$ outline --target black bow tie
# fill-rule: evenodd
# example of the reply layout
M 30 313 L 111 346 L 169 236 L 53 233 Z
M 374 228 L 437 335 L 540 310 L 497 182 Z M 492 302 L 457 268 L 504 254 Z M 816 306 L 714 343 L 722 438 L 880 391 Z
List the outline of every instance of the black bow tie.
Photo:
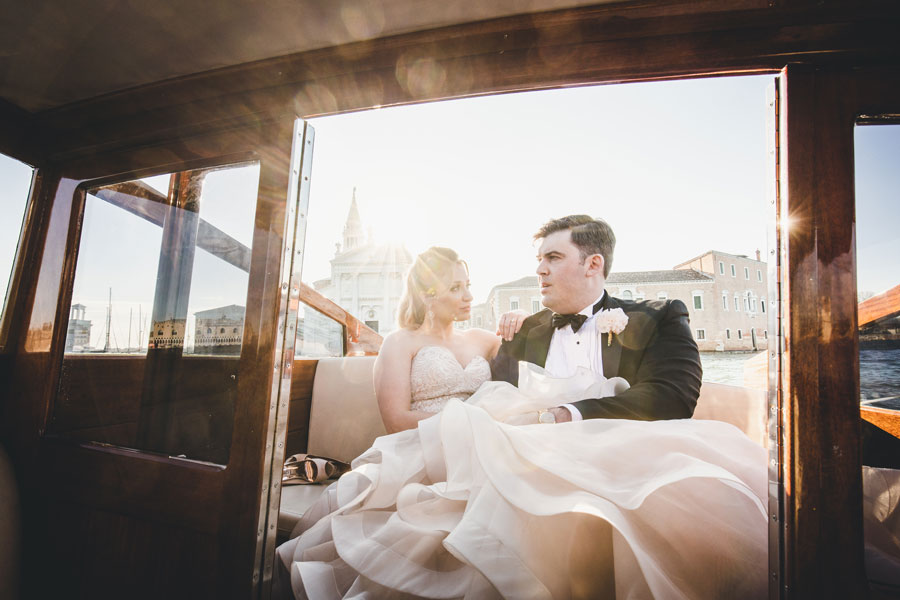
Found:
M 561 329 L 568 325 L 572 328 L 573 332 L 577 332 L 588 318 L 587 315 L 581 314 L 560 314 L 554 313 L 552 316 L 552 325 L 557 329 Z

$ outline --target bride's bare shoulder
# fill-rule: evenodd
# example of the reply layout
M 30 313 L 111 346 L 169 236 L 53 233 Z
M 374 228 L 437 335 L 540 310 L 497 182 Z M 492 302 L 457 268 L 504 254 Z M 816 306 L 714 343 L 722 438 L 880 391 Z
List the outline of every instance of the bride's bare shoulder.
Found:
M 385 354 L 392 355 L 412 355 L 421 344 L 420 336 L 415 331 L 406 329 L 397 329 L 386 335 L 382 343 L 379 355 Z
M 493 353 L 500 343 L 500 338 L 495 334 L 487 330 L 478 328 L 473 328 L 462 331 L 462 334 L 467 343 L 477 346 L 479 353 L 486 356 Z

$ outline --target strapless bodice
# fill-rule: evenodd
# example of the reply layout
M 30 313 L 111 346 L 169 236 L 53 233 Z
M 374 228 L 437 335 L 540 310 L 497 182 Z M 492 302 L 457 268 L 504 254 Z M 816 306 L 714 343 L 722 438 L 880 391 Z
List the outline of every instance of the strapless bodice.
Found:
M 465 366 L 461 365 L 451 350 L 444 346 L 423 346 L 413 358 L 410 372 L 411 390 L 411 410 L 436 413 L 441 411 L 446 403 L 451 399 L 467 400 L 485 381 L 491 380 L 490 364 L 483 356 L 476 356 Z

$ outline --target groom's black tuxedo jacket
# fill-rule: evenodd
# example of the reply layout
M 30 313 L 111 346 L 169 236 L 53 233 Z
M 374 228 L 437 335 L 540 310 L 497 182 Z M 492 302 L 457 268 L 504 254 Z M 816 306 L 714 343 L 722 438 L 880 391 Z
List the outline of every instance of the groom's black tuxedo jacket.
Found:
M 629 318 L 623 333 L 614 336 L 610 346 L 606 333 L 601 336 L 604 375 L 608 377 L 618 376 L 627 380 L 632 388 L 617 396 L 583 400 L 573 403 L 585 418 L 618 418 L 644 420 L 691 418 L 700 392 L 702 371 L 698 349 L 690 330 L 687 307 L 679 300 L 630 301 L 614 298 L 606 294 L 601 301 L 602 309 L 622 308 Z M 512 341 L 504 341 L 491 366 L 494 380 L 518 384 L 518 361 L 523 360 L 544 367 L 554 329 L 551 324 L 552 312 L 546 309 L 527 318 Z

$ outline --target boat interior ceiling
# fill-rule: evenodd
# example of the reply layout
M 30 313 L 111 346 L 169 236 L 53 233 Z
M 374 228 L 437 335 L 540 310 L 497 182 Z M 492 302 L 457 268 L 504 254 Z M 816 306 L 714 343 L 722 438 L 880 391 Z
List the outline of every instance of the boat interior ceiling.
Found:
M 161 2 L 145 7 L 136 3 L 98 2 L 93 11 L 61 3 L 19 6 L 8 12 L 0 62 L 0 83 L 5 151 L 37 160 L 97 144 L 104 147 L 163 139 L 174 131 L 209 127 L 211 123 L 289 113 L 304 117 L 381 106 L 497 92 L 690 75 L 776 71 L 789 62 L 855 65 L 889 63 L 897 51 L 892 41 L 896 3 L 882 1 L 822 3 L 804 0 L 661 0 L 586 4 L 571 0 L 538 0 L 496 3 L 379 1 L 323 2 L 270 0 L 255 3 L 221 2 L 210 12 L 200 3 Z
M 315 131 L 303 119 L 382 107 L 528 90 L 679 78 L 771 74 L 768 302 L 767 402 L 770 500 L 770 597 L 863 598 L 869 592 L 863 560 L 862 460 L 875 467 L 898 468 L 899 411 L 859 404 L 859 330 L 896 322 L 900 299 L 897 287 L 859 305 L 856 287 L 853 125 L 900 121 L 900 3 L 889 0 L 496 0 L 257 0 L 253 2 L 58 0 L 7 5 L 0 20 L 0 152 L 36 168 L 0 328 L 0 447 L 10 458 L 21 500 L 21 596 L 119 597 L 126 588 L 136 597 L 269 597 L 284 457 L 307 450 L 317 359 L 300 351 L 298 313 L 305 307 L 332 326 L 338 358 L 378 354 L 382 338 L 377 331 L 300 279 Z M 140 353 L 72 353 L 71 318 L 91 203 L 154 232 L 149 285 L 155 332 L 170 334 Z M 189 355 L 175 329 L 185 324 L 197 248 L 242 283 L 241 330 L 228 354 Z M 247 199 L 245 236 L 203 213 L 202 183 L 221 171 L 249 167 L 257 178 Z M 68 556 L 56 578 L 46 578 L 47 556 Z M 147 183 L 151 176 L 165 176 L 168 188 Z

